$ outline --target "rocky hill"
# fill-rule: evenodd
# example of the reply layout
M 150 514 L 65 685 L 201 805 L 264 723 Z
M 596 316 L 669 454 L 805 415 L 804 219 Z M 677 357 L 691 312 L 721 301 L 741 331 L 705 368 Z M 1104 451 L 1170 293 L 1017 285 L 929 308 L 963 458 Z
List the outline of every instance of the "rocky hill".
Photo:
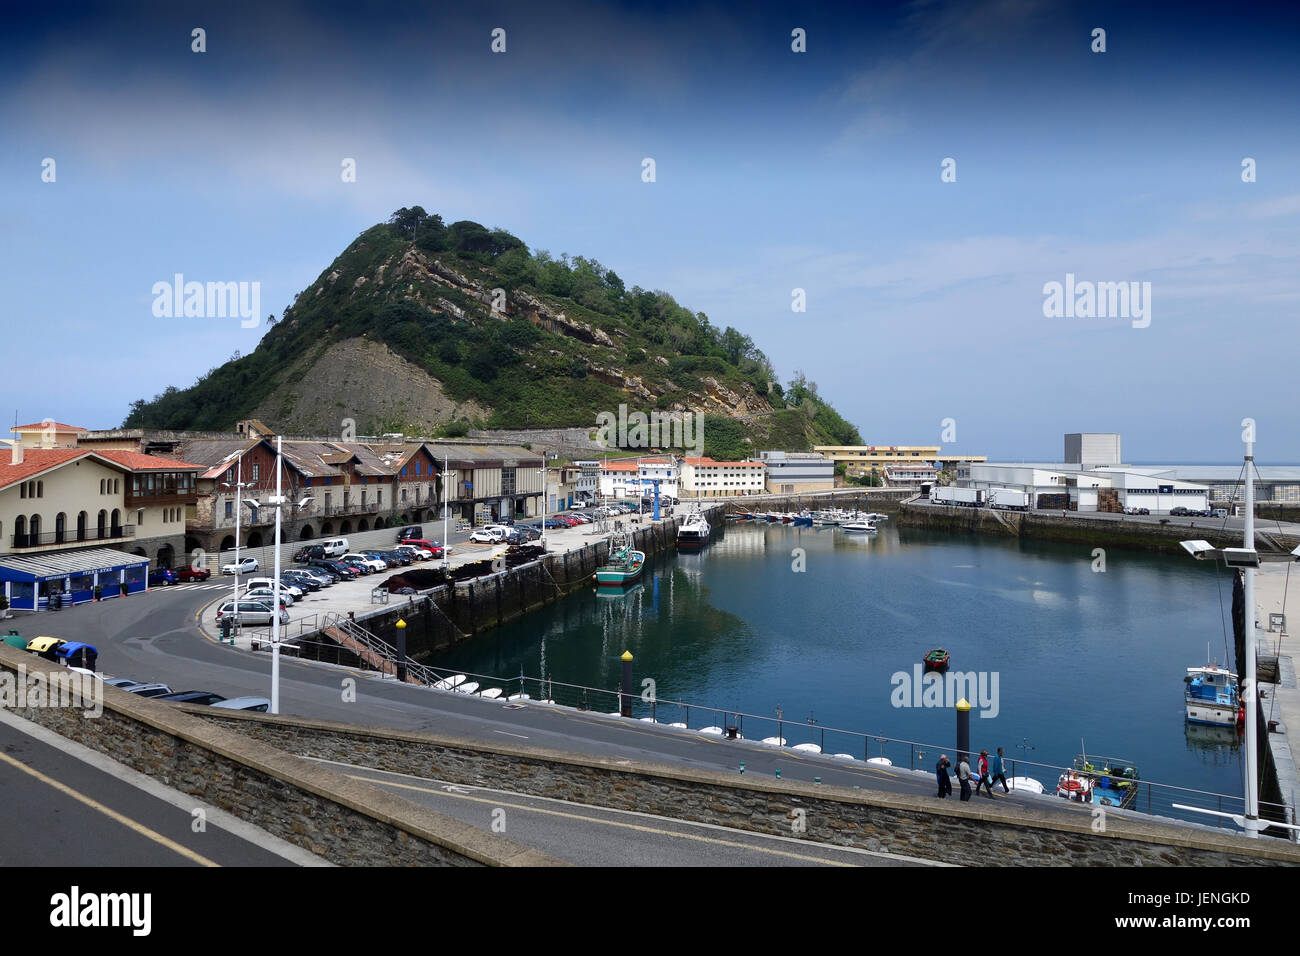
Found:
M 595 427 L 602 410 L 705 412 L 709 453 L 734 455 L 762 447 L 807 447 L 814 443 L 856 443 L 861 439 L 802 376 L 783 388 L 766 357 L 743 332 L 715 328 L 703 313 L 692 313 L 664 292 L 625 287 L 621 278 L 594 260 L 532 252 L 515 236 L 466 221 L 448 225 L 415 206 L 364 232 L 271 325 L 254 352 L 213 368 L 189 389 L 169 388 L 152 400 L 134 402 L 124 426 L 224 430 L 252 416 L 288 433 L 336 434 L 350 418 L 359 434 L 402 431 L 412 434 L 462 434 L 469 428 Z

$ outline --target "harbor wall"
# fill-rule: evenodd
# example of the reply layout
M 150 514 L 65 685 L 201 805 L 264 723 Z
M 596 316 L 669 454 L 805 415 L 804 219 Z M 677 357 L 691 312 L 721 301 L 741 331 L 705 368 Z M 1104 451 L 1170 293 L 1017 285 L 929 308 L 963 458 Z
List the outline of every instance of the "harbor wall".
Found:
M 370 783 L 351 778 L 334 769 L 293 756 L 226 726 L 201 719 L 194 710 L 144 698 L 101 683 L 96 686 L 103 712 L 94 716 L 93 700 L 82 698 L 79 686 L 72 684 L 62 707 L 24 699 L 11 712 L 220 809 L 322 858 L 322 863 L 365 866 L 476 866 L 565 865 L 553 858 L 391 794 Z M 0 669 L 14 685 L 52 687 L 51 678 L 67 680 L 68 670 L 17 649 L 0 645 Z
M 393 597 L 393 603 L 370 615 L 356 617 L 358 623 L 394 647 L 398 640 L 396 621 L 404 619 L 407 656 L 417 661 L 557 601 L 577 589 L 594 587 L 593 574 L 608 559 L 608 543 L 603 539 L 567 552 L 546 555 L 541 560 L 464 582 L 440 586 L 424 594 Z M 633 548 L 650 556 L 676 548 L 676 532 L 683 520 L 680 516 L 638 526 L 623 522 Z M 722 506 L 713 504 L 702 509 L 715 528 L 722 523 Z
M 1161 525 L 1156 521 L 1114 516 L 1094 517 L 1086 513 L 1068 512 L 1063 515 L 905 502 L 901 505 L 897 521 L 898 526 L 1058 541 L 1100 546 L 1115 546 L 1184 554 L 1178 542 L 1191 538 L 1204 539 L 1218 547 L 1241 547 L 1241 532 L 1230 529 L 1220 529 L 1212 518 L 1203 523 Z M 1300 544 L 1300 538 L 1259 528 L 1258 541 L 1261 550 L 1289 550 Z
M 976 803 L 758 777 L 707 768 L 671 766 L 632 759 L 589 756 L 529 746 L 486 743 L 445 735 L 350 725 L 288 717 L 193 708 L 205 718 L 293 754 L 407 774 L 460 785 L 486 787 L 884 853 L 895 853 L 939 862 L 984 866 L 1023 865 L 1084 867 L 1300 865 L 1300 848 L 1279 839 L 1250 840 L 1231 833 L 1175 827 L 1116 812 L 1107 815 L 1103 833 L 1093 832 L 1093 818 L 1085 813 L 1060 812 L 1023 805 L 1007 806 L 994 801 Z

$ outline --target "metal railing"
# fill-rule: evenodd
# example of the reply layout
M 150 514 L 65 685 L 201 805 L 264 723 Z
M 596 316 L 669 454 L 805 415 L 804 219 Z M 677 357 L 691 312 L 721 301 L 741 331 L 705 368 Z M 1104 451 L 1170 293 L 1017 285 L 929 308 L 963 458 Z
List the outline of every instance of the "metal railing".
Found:
M 114 527 L 77 529 L 29 534 L 16 534 L 11 537 L 11 548 L 24 548 L 44 546 L 54 544 L 68 544 L 110 540 L 122 538 L 134 538 L 136 529 L 136 525 L 124 525 Z

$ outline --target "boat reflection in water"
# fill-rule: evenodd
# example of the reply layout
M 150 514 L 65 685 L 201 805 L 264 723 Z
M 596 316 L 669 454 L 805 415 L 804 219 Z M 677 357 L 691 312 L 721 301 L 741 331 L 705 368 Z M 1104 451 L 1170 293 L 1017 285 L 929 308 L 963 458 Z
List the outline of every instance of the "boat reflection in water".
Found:
M 1242 736 L 1238 728 L 1234 726 L 1219 726 L 1186 722 L 1185 732 L 1188 749 L 1198 754 L 1209 764 L 1236 767 L 1240 765 L 1241 756 Z

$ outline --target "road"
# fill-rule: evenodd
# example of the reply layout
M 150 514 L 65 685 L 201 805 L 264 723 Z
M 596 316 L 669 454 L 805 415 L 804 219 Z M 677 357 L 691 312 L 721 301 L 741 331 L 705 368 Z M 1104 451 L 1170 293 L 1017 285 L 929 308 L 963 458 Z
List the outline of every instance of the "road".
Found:
M 502 702 L 383 680 L 348 669 L 284 658 L 282 662 L 281 711 L 286 714 L 357 724 L 441 733 L 493 744 L 526 744 L 582 754 L 736 771 L 743 760 L 747 773 L 810 782 L 819 777 L 824 783 L 933 797 L 933 775 L 851 762 L 743 741 L 730 741 L 693 732 L 534 702 L 509 710 Z M 202 605 L 216 599 L 211 593 L 170 588 L 20 619 L 16 628 L 27 638 L 41 634 L 86 641 L 101 649 L 99 667 L 108 674 L 167 683 L 174 691 L 205 690 L 228 696 L 252 695 L 269 696 L 269 656 L 221 645 L 204 636 L 194 623 Z M 1071 810 L 1069 803 L 1020 793 L 998 799 L 1063 812 Z M 344 701 L 343 680 L 357 679 L 356 701 Z M 926 767 L 936 758 L 932 753 L 925 758 Z
M 707 867 L 816 866 L 925 866 L 942 865 L 909 857 L 827 845 L 794 837 L 779 837 L 706 824 L 690 823 L 657 816 L 445 782 L 329 762 L 330 766 L 354 778 L 374 783 L 390 792 L 488 832 L 495 832 L 560 859 L 584 866 L 690 866 Z
M 224 812 L 5 711 L 0 711 L 0 796 L 10 821 L 0 845 L 0 866 L 260 866 L 325 865 L 322 860 Z

